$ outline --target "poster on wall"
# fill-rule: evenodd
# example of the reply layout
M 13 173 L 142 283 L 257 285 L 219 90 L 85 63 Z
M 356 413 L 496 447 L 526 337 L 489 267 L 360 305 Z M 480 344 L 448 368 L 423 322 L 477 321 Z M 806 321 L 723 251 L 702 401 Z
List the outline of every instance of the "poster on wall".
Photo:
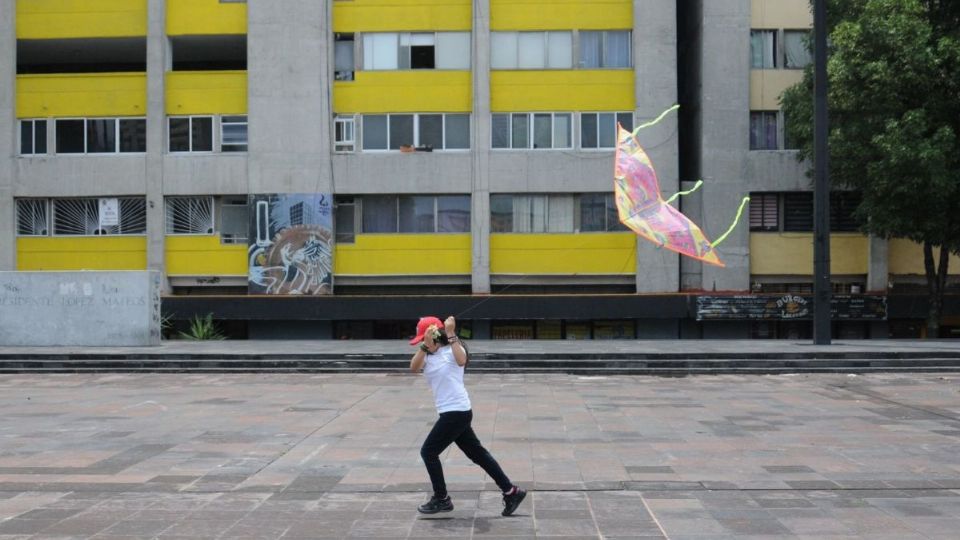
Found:
M 274 295 L 325 295 L 333 293 L 333 233 L 332 198 L 329 193 L 313 194 L 270 194 L 250 196 L 250 230 L 248 245 L 248 293 Z

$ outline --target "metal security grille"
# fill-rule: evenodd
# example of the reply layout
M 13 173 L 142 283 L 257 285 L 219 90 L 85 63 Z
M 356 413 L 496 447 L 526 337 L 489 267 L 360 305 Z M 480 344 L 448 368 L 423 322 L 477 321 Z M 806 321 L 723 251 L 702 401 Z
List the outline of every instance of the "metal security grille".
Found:
M 20 236 L 45 236 L 49 234 L 49 224 L 48 201 L 44 199 L 21 199 L 17 201 L 17 234 Z
M 145 234 L 146 228 L 146 211 L 145 198 L 118 198 L 118 225 L 101 225 L 99 217 L 99 200 L 95 198 L 81 198 L 79 199 L 53 199 L 53 213 L 54 235 L 132 235 Z
M 779 227 L 778 194 L 774 193 L 755 193 L 751 195 L 749 213 L 750 230 L 757 231 L 777 231 Z
M 170 235 L 185 234 L 213 234 L 214 230 L 213 197 L 171 197 L 166 199 L 165 214 L 165 232 Z

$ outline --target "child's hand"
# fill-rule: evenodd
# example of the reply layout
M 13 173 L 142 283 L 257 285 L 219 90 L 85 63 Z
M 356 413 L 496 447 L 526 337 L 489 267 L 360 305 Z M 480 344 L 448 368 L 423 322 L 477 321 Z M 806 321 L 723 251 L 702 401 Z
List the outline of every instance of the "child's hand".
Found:
M 444 327 L 447 335 L 451 336 L 456 334 L 456 322 L 454 316 L 448 316 L 444 322 Z

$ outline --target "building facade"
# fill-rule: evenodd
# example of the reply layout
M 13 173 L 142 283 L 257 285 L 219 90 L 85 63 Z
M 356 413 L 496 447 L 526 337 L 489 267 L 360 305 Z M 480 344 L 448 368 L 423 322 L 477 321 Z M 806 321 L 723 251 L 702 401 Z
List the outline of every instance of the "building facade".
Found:
M 426 313 L 459 315 L 471 336 L 482 338 L 804 337 L 809 325 L 800 315 L 812 272 L 812 201 L 804 170 L 785 140 L 777 96 L 802 75 L 810 20 L 806 1 L 731 0 L 680 2 L 673 0 L 402 0 L 290 0 L 283 2 L 208 0 L 24 0 L 0 3 L 0 149 L 0 265 L 7 270 L 158 269 L 166 276 L 165 310 L 175 321 L 210 312 L 236 337 L 397 338 L 409 333 L 414 319 Z M 682 110 L 640 133 L 666 195 L 704 179 L 700 192 L 680 199 L 680 208 L 714 238 L 724 231 L 744 194 L 752 197 L 749 217 L 719 249 L 727 268 L 702 265 L 639 239 L 618 222 L 612 192 L 614 125 L 639 126 L 679 101 Z M 914 325 L 918 316 L 887 295 L 899 283 L 915 283 L 923 271 L 917 245 L 865 238 L 845 217 L 856 196 L 840 194 L 832 239 L 833 271 L 849 322 L 837 323 L 837 332 L 850 338 L 888 335 L 894 318 Z M 331 238 L 314 235 L 314 254 L 330 263 L 313 266 L 333 287 L 295 288 L 295 255 L 281 259 L 278 277 L 264 277 L 266 261 L 253 246 L 270 244 L 278 219 L 258 210 L 272 200 L 286 227 L 310 225 L 328 208 L 333 213 Z M 324 294 L 264 295 L 280 279 L 286 293 L 324 290 Z M 733 315 L 748 304 L 757 310 L 750 320 Z

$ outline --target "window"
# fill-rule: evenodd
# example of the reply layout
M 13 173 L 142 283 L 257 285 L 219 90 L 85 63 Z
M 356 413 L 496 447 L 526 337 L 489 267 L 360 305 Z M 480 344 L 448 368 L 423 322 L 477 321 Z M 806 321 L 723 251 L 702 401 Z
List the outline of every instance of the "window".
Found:
M 17 236 L 47 236 L 49 233 L 49 225 L 48 202 L 46 199 L 17 199 Z
M 213 133 L 212 124 L 214 119 L 210 116 L 197 116 L 193 117 L 170 117 L 168 127 L 169 152 L 210 152 L 213 148 Z
M 468 149 L 470 138 L 470 123 L 469 114 L 411 114 L 363 115 L 363 150 L 398 150 L 402 147 L 414 147 L 431 150 L 443 150 Z
M 355 243 L 356 221 L 356 210 L 357 206 L 353 197 L 349 197 L 337 196 L 335 203 L 335 241 L 338 243 Z
M 221 117 L 221 152 L 246 152 L 248 148 L 248 123 L 246 115 L 239 115 L 235 116 L 225 116 Z
M 363 49 L 364 57 L 363 70 L 430 69 L 450 69 L 463 70 L 470 69 L 470 56 L 471 52 L 470 35 L 467 31 L 429 33 L 369 33 L 363 35 Z
M 20 120 L 20 155 L 38 155 L 47 153 L 47 119 L 34 119 L 32 120 Z
M 249 208 L 246 196 L 226 196 L 221 199 L 219 218 L 219 229 L 221 237 L 221 243 L 226 244 L 246 244 L 250 226 L 249 219 Z
M 616 147 L 616 126 L 618 122 L 625 130 L 633 131 L 633 113 L 627 112 L 619 113 L 581 113 L 581 148 L 608 148 L 612 149 Z
M 353 33 L 335 33 L 334 38 L 334 79 L 338 81 L 354 81 L 355 62 L 354 57 L 355 45 Z
M 782 230 L 788 232 L 808 232 L 813 230 L 813 192 L 793 192 L 782 194 L 783 200 L 783 226 Z
M 507 233 L 574 232 L 575 224 L 575 196 L 566 194 L 550 195 L 491 195 L 491 232 Z
M 401 196 L 398 198 L 399 206 L 399 233 L 426 233 L 435 231 L 435 197 L 431 196 Z
M 491 32 L 491 69 L 570 69 L 572 65 L 572 31 L 551 31 L 549 32 Z
M 811 52 L 808 46 L 808 42 L 809 30 L 784 30 L 784 67 L 788 69 L 802 69 L 812 62 Z
M 772 69 L 777 67 L 776 56 L 776 30 L 751 30 L 750 40 L 751 68 L 756 69 Z
M 600 232 L 623 231 L 628 229 L 620 222 L 618 210 L 612 193 L 593 193 L 589 194 L 580 194 L 579 199 L 579 232 Z
M 118 153 L 141 153 L 146 151 L 146 120 L 142 118 L 92 118 L 88 119 L 57 119 L 55 125 L 56 152 L 60 154 L 81 153 L 99 154 Z
M 343 210 L 338 210 L 337 236 L 345 242 L 353 242 L 354 205 L 359 201 L 361 208 L 362 233 L 457 233 L 470 232 L 470 197 L 466 195 L 452 195 L 430 196 L 411 195 L 387 196 L 366 196 L 362 198 L 343 198 L 337 205 L 343 205 Z
M 209 235 L 214 233 L 213 197 L 167 197 L 165 203 L 165 233 L 169 235 Z
M 146 209 L 145 198 L 113 198 L 99 199 L 93 198 L 53 199 L 53 234 L 66 236 L 89 235 L 141 235 L 146 233 Z M 101 207 L 116 209 L 115 216 L 100 211 Z
M 854 214 L 857 208 L 862 201 L 862 197 L 860 193 L 856 192 L 842 191 L 835 191 L 830 193 L 830 227 L 832 232 L 853 232 L 859 230 L 859 223 Z
M 437 196 L 437 232 L 442 233 L 461 233 L 470 232 L 470 221 L 471 212 L 469 196 Z
M 777 231 L 779 228 L 779 196 L 775 193 L 751 193 L 750 197 L 749 218 L 749 226 L 751 231 Z
M 779 148 L 778 141 L 778 119 L 779 113 L 776 111 L 750 111 L 750 150 L 776 150 Z
M 355 118 L 352 116 L 337 116 L 334 121 L 335 127 L 335 152 L 353 152 L 355 148 Z
M 572 148 L 572 113 L 512 113 L 510 114 L 494 114 L 492 118 L 492 148 L 534 149 Z
M 579 62 L 579 67 L 588 69 L 605 68 L 627 68 L 631 67 L 632 48 L 631 31 L 580 31 L 579 36 L 580 49 Z

